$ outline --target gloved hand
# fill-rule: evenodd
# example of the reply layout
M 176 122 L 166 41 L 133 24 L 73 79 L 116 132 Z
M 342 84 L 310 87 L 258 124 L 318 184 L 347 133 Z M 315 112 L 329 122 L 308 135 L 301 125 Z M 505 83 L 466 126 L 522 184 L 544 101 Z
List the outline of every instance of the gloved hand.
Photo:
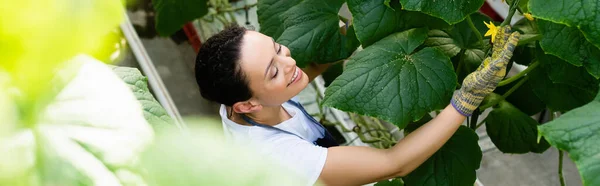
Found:
M 470 116 L 486 96 L 491 93 L 505 76 L 507 65 L 519 40 L 520 33 L 516 32 L 512 33 L 510 26 L 504 26 L 499 29 L 493 44 L 492 56 L 485 59 L 478 69 L 467 76 L 464 80 L 462 86 L 459 91 L 455 92 L 452 98 L 451 103 L 457 111 L 466 116 Z

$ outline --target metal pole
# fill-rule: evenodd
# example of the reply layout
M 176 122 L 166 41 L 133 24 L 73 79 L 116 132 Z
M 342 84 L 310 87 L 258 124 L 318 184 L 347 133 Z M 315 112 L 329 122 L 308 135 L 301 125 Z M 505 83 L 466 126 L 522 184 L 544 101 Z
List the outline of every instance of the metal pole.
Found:
M 143 73 L 148 79 L 148 83 L 154 94 L 158 102 L 164 107 L 166 111 L 174 120 L 177 127 L 181 130 L 187 129 L 187 128 L 180 114 L 160 76 L 143 45 L 138 35 L 132 25 L 126 13 L 125 15 L 124 22 L 120 26 L 123 33 L 126 38 L 133 53 L 140 66 Z

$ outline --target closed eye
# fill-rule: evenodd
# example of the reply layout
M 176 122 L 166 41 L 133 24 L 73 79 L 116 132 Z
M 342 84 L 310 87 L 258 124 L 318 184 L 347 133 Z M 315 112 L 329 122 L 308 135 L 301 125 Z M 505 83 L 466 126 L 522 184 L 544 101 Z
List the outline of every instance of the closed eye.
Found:
M 277 54 L 280 54 L 282 49 L 282 45 L 280 44 L 279 43 L 279 47 L 277 51 Z
M 272 77 L 273 80 L 277 75 L 278 73 L 278 68 L 275 68 L 275 72 L 273 76 Z

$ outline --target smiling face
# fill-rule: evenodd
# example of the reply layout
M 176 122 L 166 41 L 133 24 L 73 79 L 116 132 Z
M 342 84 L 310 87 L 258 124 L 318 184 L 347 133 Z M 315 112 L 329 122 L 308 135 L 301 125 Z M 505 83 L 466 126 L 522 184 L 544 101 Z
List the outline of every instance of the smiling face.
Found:
M 307 86 L 309 80 L 306 74 L 300 68 L 296 66 L 296 62 L 291 56 L 290 50 L 286 47 L 275 42 L 272 38 L 258 32 L 252 31 L 247 31 L 244 35 L 241 47 L 240 54 L 239 66 L 245 76 L 252 93 L 251 101 L 257 102 L 263 106 L 278 106 L 289 100 L 296 95 Z

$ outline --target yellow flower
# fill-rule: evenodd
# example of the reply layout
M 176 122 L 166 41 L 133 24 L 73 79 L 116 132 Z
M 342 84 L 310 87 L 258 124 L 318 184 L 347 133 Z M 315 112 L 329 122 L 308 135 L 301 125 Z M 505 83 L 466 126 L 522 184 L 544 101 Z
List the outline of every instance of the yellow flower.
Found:
M 533 21 L 534 19 L 530 13 L 524 13 L 524 15 L 523 13 L 524 17 L 530 21 Z
M 494 23 L 490 21 L 490 23 L 489 24 L 484 22 L 484 23 L 489 29 L 485 34 L 484 36 L 491 36 L 491 40 L 493 44 L 495 37 L 497 34 L 499 27 L 497 27 L 493 24 Z

